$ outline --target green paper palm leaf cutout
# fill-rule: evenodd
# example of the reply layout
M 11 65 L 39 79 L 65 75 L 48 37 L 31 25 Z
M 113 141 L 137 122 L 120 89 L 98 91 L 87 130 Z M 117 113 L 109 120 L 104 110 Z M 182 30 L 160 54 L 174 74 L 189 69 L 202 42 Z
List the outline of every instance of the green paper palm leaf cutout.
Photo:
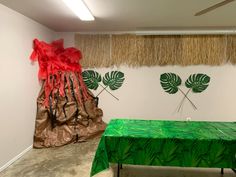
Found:
M 191 74 L 187 80 L 186 79 L 185 86 L 188 88 L 193 89 L 191 90 L 195 93 L 200 93 L 204 91 L 208 86 L 210 81 L 210 77 L 208 75 L 204 74 L 192 74 L 192 76 Z
M 87 87 L 90 89 L 96 90 L 98 88 L 99 84 L 100 81 L 101 83 L 101 76 L 98 72 L 91 70 L 85 70 L 87 71 L 83 71 L 82 74 L 83 79 Z
M 105 86 L 110 88 L 111 90 L 115 90 L 121 87 L 125 78 L 124 77 L 124 73 L 123 73 L 119 71 L 110 71 L 112 72 L 107 72 L 103 78 L 103 83 Z
M 162 75 L 161 73 L 160 80 L 162 88 L 166 91 L 164 92 L 166 92 L 170 94 L 175 94 L 179 90 L 178 88 L 179 84 L 180 86 L 182 81 L 181 78 L 179 76 L 173 73 L 163 73 Z

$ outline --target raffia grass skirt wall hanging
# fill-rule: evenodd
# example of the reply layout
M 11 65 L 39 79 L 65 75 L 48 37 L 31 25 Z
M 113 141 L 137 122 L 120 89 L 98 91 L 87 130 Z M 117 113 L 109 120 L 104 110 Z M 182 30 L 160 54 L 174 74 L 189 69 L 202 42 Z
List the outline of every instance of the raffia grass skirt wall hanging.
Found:
M 117 35 L 106 35 L 99 34 L 97 35 L 75 34 L 75 46 L 81 50 L 83 54 L 83 59 L 81 63 L 84 68 L 107 67 L 125 65 L 132 67 L 164 65 L 179 65 L 183 66 L 192 65 L 221 65 L 227 63 L 236 64 L 236 35 L 169 35 L 165 36 L 149 35 L 144 36 L 127 34 Z

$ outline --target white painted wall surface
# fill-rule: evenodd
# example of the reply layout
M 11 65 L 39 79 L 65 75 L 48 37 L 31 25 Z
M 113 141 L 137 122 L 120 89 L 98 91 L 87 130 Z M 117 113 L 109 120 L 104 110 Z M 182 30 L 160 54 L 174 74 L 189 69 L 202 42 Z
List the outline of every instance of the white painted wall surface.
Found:
M 1 60 L 0 69 L 0 168 L 9 161 L 31 145 L 32 145 L 36 111 L 36 99 L 40 86 L 37 78 L 38 64 L 32 65 L 29 59 L 29 57 L 32 51 L 32 41 L 35 37 L 49 42 L 53 37 L 53 31 L 18 13 L 0 4 L 0 62 Z
M 117 69 L 125 73 L 125 81 L 122 87 L 116 91 L 111 92 L 119 98 L 119 102 L 108 94 L 109 93 L 104 92 L 98 97 L 100 98 L 99 107 L 103 108 L 104 115 L 103 119 L 107 122 L 112 118 L 128 118 L 151 119 L 160 119 L 183 120 L 190 116 L 193 121 L 201 120 L 204 121 L 236 121 L 236 67 L 229 64 L 225 65 L 219 66 L 190 66 L 186 67 L 174 66 L 158 67 L 160 66 L 152 67 L 130 68 L 124 66 L 117 68 L 108 68 L 94 69 L 104 76 L 105 73 Z M 163 90 L 160 84 L 160 74 L 166 72 L 172 72 L 178 74 L 184 83 L 190 74 L 199 73 L 204 73 L 210 76 L 211 80 L 208 88 L 203 92 L 198 94 L 192 93 L 189 94 L 189 98 L 194 102 L 198 109 L 195 111 L 186 99 L 183 110 L 179 112 L 175 112 L 176 109 L 183 96 L 180 92 L 171 96 Z M 63 38 L 67 47 L 74 45 L 73 38 L 74 40 L 74 33 L 57 33 L 56 38 Z M 93 92 L 96 95 L 103 87 L 99 87 L 97 91 Z M 183 85 L 182 87 L 185 92 L 188 89 Z
M 200 66 L 196 66 L 182 67 L 178 66 L 156 67 L 150 67 L 132 68 L 124 67 L 109 69 L 104 68 L 95 70 L 104 76 L 106 72 L 118 69 L 120 71 L 124 72 L 125 76 L 125 80 L 123 86 L 116 91 L 111 91 L 115 96 L 119 98 L 119 102 L 107 93 L 103 92 L 100 96 L 99 106 L 104 110 L 104 119 L 107 123 L 112 118 L 127 118 L 150 119 L 186 120 L 187 117 L 191 117 L 193 121 L 201 120 L 202 121 L 236 121 L 236 67 L 231 65 L 225 65 L 220 67 Z M 199 73 L 204 73 L 210 76 L 211 80 L 208 88 L 201 93 L 189 93 L 189 97 L 198 109 L 195 111 L 186 99 L 183 108 L 180 112 L 175 111 L 183 96 L 179 91 L 175 94 L 171 95 L 165 92 L 164 91 L 160 84 L 160 74 L 167 72 L 172 72 L 177 74 L 181 77 L 182 81 L 181 89 L 186 93 L 188 89 L 184 86 L 184 82 L 186 81 L 190 74 Z M 99 87 L 95 94 L 99 92 L 103 87 Z

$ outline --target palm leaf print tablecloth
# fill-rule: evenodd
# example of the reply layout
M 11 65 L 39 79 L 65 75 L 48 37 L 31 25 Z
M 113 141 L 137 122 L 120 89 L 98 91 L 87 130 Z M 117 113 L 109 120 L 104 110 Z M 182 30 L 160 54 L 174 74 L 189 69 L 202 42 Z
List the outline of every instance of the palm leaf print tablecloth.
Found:
M 91 176 L 92 176 L 105 169 L 109 168 L 109 163 L 114 163 L 140 165 L 163 166 L 196 167 L 208 167 L 231 168 L 236 168 L 236 122 L 206 122 L 184 121 L 173 121 L 151 120 L 116 119 L 112 119 L 108 125 L 99 143 L 91 169 Z

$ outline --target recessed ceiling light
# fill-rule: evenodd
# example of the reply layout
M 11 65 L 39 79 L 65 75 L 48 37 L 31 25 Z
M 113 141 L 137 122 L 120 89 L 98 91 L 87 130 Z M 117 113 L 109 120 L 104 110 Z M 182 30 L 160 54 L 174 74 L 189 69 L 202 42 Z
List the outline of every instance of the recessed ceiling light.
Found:
M 81 0 L 63 0 L 63 1 L 77 16 L 83 21 L 92 21 L 94 20 L 94 16 L 93 16 L 88 8 L 85 3 Z

